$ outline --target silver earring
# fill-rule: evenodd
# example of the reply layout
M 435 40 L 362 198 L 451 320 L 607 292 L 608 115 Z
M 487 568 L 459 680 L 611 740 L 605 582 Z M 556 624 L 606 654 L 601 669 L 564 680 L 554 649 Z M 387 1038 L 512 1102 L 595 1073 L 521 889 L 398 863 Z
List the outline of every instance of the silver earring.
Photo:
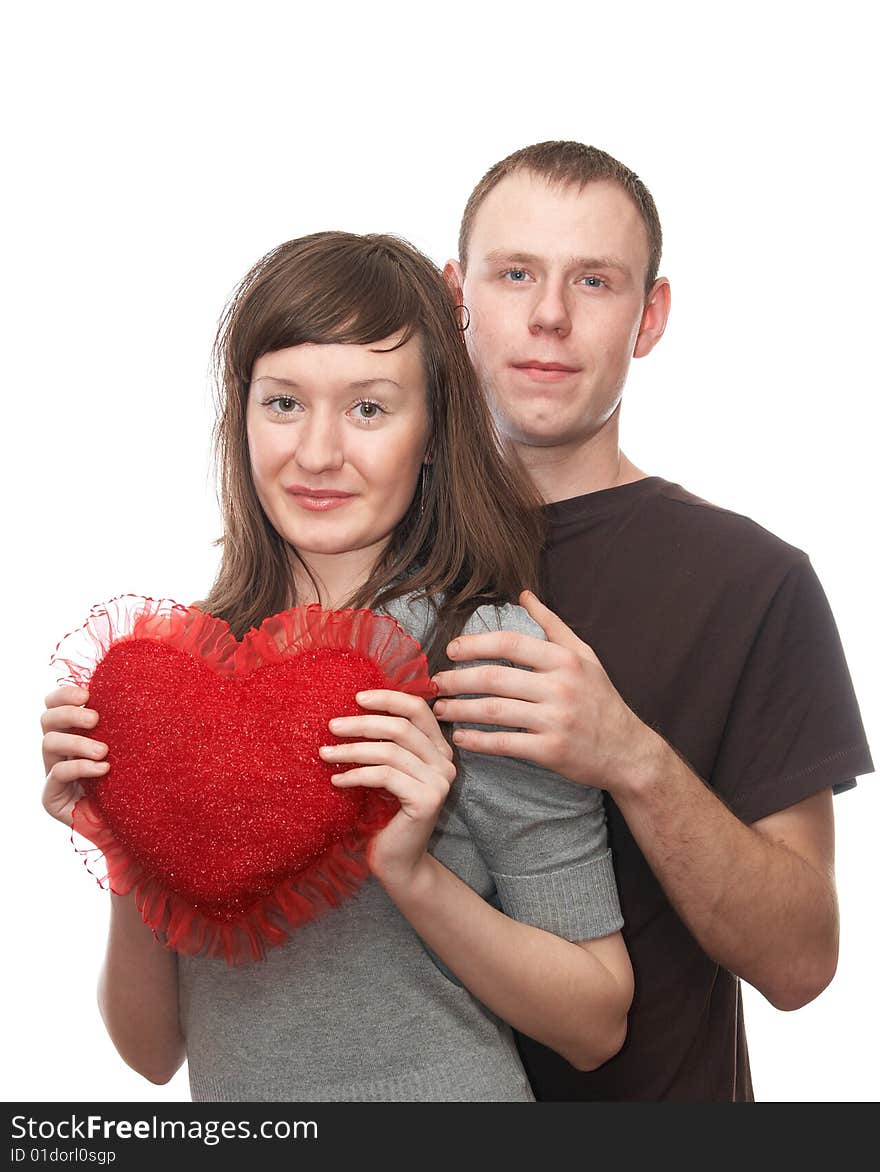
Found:
M 423 462 L 420 473 L 419 504 L 419 516 L 422 517 L 424 513 L 426 484 L 427 476 L 427 463 Z

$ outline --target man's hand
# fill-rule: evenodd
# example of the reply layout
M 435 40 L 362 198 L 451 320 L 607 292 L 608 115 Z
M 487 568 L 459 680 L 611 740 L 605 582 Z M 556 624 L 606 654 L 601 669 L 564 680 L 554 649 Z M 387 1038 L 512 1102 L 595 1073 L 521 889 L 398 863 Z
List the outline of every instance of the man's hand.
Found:
M 476 660 L 507 660 L 520 666 L 485 665 L 440 672 L 434 678 L 442 697 L 434 703 L 434 714 L 441 720 L 458 723 L 492 724 L 523 731 L 495 732 L 461 729 L 454 734 L 455 744 L 469 751 L 528 759 L 575 782 L 610 790 L 629 787 L 657 768 L 657 759 L 670 752 L 668 745 L 630 710 L 613 686 L 593 650 L 531 592 L 523 592 L 518 601 L 545 632 L 547 640 L 505 631 L 459 636 L 447 649 L 450 658 L 461 663 Z M 474 699 L 442 699 L 443 697 L 482 694 Z

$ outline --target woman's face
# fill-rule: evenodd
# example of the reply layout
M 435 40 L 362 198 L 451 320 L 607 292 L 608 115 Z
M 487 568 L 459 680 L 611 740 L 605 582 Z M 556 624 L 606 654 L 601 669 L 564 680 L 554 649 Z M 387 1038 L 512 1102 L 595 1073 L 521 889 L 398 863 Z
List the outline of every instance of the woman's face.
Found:
M 247 433 L 254 482 L 261 505 L 275 529 L 319 572 L 329 558 L 349 558 L 353 573 L 368 573 L 412 501 L 427 447 L 429 427 L 426 380 L 418 337 L 390 350 L 402 337 L 401 333 L 370 345 L 308 343 L 263 355 L 254 363 L 247 407 Z

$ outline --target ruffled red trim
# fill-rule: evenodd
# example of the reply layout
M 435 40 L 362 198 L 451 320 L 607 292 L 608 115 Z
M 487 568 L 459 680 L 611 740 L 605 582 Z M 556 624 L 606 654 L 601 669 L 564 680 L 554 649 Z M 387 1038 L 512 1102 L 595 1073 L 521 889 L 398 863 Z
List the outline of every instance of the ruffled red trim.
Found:
M 193 654 L 219 674 L 244 674 L 265 664 L 278 663 L 314 648 L 356 651 L 378 666 L 390 688 L 431 700 L 436 694 L 421 647 L 391 617 L 364 610 L 327 611 L 316 604 L 272 616 L 238 642 L 224 621 L 172 601 L 125 595 L 94 606 L 85 625 L 61 639 L 50 662 L 60 669 L 58 683 L 88 687 L 93 671 L 112 645 L 129 640 L 154 640 Z M 229 964 L 264 958 L 266 949 L 284 943 L 294 930 L 353 895 L 369 875 L 364 852 L 371 836 L 389 822 L 399 807 L 396 800 L 381 792 L 369 791 L 358 825 L 313 862 L 286 879 L 235 919 L 221 918 L 194 906 L 148 871 L 116 838 L 91 796 L 80 798 L 73 811 L 73 830 L 94 846 L 75 848 L 100 886 L 124 897 L 132 891 L 143 920 L 168 947 L 187 955 L 224 956 Z M 94 869 L 103 860 L 104 874 Z
M 138 595 L 123 595 L 93 607 L 85 624 L 61 639 L 50 660 L 50 666 L 67 668 L 57 676 L 59 686 L 69 684 L 87 687 L 95 668 L 113 644 L 131 640 L 155 640 L 200 657 L 208 667 L 220 674 L 242 674 L 263 664 L 276 663 L 314 648 L 354 651 L 372 660 L 384 674 L 389 688 L 432 699 L 438 691 L 428 675 L 427 661 L 419 645 L 393 618 L 367 610 L 326 610 L 316 604 L 291 609 L 265 619 L 259 628 L 252 628 L 239 643 L 226 622 L 197 609 L 166 599 L 158 600 Z

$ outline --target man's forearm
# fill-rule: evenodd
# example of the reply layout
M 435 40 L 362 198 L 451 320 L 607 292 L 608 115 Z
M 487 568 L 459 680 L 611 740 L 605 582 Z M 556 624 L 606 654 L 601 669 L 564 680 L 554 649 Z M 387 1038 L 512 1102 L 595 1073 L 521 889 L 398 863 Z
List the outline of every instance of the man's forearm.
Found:
M 624 783 L 608 786 L 632 833 L 674 908 L 707 954 L 760 990 L 779 1009 L 795 1009 L 813 999 L 830 982 L 836 968 L 839 921 L 833 874 L 800 855 L 783 841 L 775 841 L 739 820 L 658 735 Z

